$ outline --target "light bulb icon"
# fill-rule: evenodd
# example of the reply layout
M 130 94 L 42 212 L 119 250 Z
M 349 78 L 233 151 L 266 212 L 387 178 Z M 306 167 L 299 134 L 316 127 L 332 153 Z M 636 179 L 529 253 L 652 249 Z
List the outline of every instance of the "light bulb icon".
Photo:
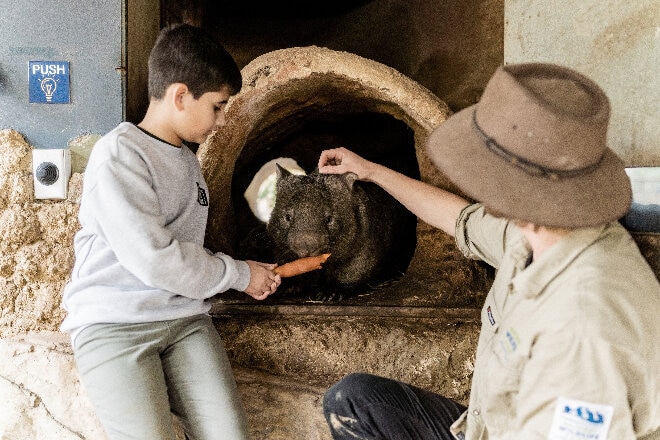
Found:
M 50 77 L 46 77 L 41 80 L 41 88 L 44 93 L 46 97 L 47 102 L 52 102 L 52 97 L 56 90 L 57 84 L 54 79 Z

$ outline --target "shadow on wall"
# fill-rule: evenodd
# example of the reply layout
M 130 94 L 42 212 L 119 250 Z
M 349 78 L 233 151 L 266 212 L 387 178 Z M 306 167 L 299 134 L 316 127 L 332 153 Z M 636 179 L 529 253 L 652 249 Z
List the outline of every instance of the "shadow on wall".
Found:
M 380 62 L 401 72 L 427 88 L 444 101 L 455 111 L 475 103 L 480 96 L 487 81 L 498 66 L 503 63 L 504 0 L 479 0 L 466 2 L 462 0 L 371 0 L 319 2 L 299 1 L 262 3 L 257 7 L 251 2 L 225 2 L 161 0 L 161 21 L 163 25 L 184 21 L 203 27 L 215 34 L 242 67 L 264 53 L 279 49 L 314 45 L 351 53 Z

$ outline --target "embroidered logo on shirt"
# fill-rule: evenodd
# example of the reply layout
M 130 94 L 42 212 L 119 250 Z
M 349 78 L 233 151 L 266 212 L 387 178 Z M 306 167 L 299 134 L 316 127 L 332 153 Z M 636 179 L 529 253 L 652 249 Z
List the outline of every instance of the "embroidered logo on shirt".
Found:
M 208 206 L 208 200 L 205 189 L 201 187 L 199 183 L 197 182 L 196 182 L 198 190 L 198 199 L 197 197 L 198 203 L 202 206 Z
M 606 439 L 613 414 L 613 407 L 608 405 L 604 405 L 559 397 L 556 405 L 553 419 L 548 438 L 550 440 L 582 440 L 586 439 L 595 440 L 599 440 Z
M 489 321 L 491 325 L 495 325 L 495 320 L 490 306 L 488 306 L 487 309 L 487 314 Z
M 511 327 L 505 331 L 500 337 L 499 343 L 503 353 L 504 358 L 507 359 L 509 355 L 513 353 L 518 347 L 520 340 L 515 329 Z

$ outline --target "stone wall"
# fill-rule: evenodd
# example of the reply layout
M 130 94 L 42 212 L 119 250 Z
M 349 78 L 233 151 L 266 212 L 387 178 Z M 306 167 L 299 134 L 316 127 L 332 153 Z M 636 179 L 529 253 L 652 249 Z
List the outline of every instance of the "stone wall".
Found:
M 29 331 L 49 330 L 56 331 L 65 313 L 60 307 L 61 292 L 68 278 L 74 259 L 72 244 L 73 237 L 79 226 L 77 218 L 79 197 L 82 184 L 82 174 L 77 173 L 72 176 L 67 200 L 59 201 L 34 200 L 31 166 L 32 160 L 31 154 L 32 148 L 17 131 L 4 129 L 0 133 L 0 338 Z

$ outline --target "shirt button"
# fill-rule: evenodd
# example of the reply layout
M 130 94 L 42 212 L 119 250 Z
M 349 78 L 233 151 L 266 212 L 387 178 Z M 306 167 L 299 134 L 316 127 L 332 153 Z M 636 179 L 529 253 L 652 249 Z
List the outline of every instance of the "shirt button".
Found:
M 480 414 L 480 409 L 476 408 L 478 409 L 473 409 L 472 414 L 475 416 L 479 416 Z

